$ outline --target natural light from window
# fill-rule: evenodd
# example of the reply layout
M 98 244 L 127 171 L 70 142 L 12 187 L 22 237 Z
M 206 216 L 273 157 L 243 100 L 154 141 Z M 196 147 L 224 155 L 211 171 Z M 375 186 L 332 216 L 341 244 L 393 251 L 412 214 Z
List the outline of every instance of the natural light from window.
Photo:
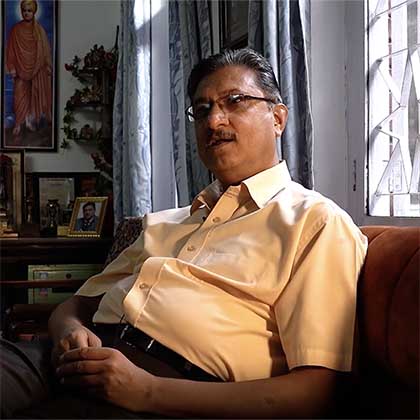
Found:
M 368 50 L 368 121 L 367 213 L 372 216 L 420 217 L 420 105 L 420 61 L 419 57 L 420 35 L 420 0 L 368 0 L 368 10 L 367 42 Z

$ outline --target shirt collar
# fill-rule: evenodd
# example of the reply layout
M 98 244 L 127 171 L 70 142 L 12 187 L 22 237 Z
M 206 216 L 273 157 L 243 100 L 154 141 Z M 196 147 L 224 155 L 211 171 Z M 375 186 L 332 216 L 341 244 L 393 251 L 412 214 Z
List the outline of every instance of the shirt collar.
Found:
M 210 210 L 212 209 L 220 197 L 223 193 L 223 189 L 219 181 L 216 180 L 208 186 L 197 195 L 194 199 L 191 206 L 190 213 L 193 214 L 196 210 L 200 208 L 205 207 Z
M 291 178 L 285 161 L 281 161 L 280 163 L 249 178 L 241 182 L 241 186 L 245 185 L 250 196 L 259 208 L 263 208 L 267 203 L 271 199 L 287 185 L 291 180 Z M 191 206 L 191 215 L 199 208 L 205 207 L 211 210 L 223 193 L 223 189 L 219 181 L 216 180 L 197 195 L 194 199 Z
M 291 178 L 285 161 L 281 161 L 280 163 L 245 180 L 243 182 L 246 186 L 253 200 L 259 208 L 263 208 L 276 194 L 286 187 L 291 180 Z

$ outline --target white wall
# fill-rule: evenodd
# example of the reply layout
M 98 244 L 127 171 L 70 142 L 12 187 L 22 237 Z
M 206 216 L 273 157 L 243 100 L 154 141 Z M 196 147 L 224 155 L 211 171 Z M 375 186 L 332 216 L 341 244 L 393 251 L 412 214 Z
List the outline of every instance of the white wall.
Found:
M 57 74 L 58 78 L 57 95 L 58 118 L 57 123 L 58 144 L 57 153 L 26 153 L 25 172 L 78 172 L 95 170 L 90 154 L 96 148 L 80 146 L 71 141 L 71 148 L 64 150 L 60 148 L 63 135 L 61 130 L 65 104 L 73 93 L 75 88 L 80 86 L 76 79 L 64 69 L 64 63 L 70 63 L 75 55 L 84 56 L 94 44 L 103 45 L 107 51 L 114 45 L 116 31 L 116 27 L 119 23 L 120 13 L 120 0 L 97 1 L 91 0 L 60 0 L 58 14 L 58 55 Z
M 315 189 L 325 195 L 331 198 L 343 208 L 348 209 L 348 167 L 346 111 L 346 53 L 345 18 L 346 0 L 312 0 L 311 5 L 312 83 L 312 96 L 314 127 L 314 173 Z

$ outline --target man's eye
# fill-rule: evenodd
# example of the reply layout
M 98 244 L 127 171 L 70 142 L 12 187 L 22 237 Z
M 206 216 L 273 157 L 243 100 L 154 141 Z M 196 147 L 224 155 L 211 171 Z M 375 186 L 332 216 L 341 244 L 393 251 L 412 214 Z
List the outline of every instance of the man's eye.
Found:
M 202 104 L 195 106 L 193 112 L 194 110 L 194 115 L 197 117 L 202 117 L 208 114 L 211 107 L 210 104 Z
M 234 94 L 236 95 L 230 95 L 227 99 L 228 104 L 231 105 L 238 104 L 244 101 L 244 95 L 238 94 Z

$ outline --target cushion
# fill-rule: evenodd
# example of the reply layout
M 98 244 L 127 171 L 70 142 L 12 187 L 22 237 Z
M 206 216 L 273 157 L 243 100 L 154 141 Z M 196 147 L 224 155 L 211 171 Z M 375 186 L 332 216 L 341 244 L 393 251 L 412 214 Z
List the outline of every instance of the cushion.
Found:
M 114 240 L 111 248 L 109 252 L 104 266 L 108 265 L 112 261 L 126 248 L 130 245 L 137 239 L 140 234 L 142 230 L 142 217 L 125 217 L 118 225 L 114 236 Z

